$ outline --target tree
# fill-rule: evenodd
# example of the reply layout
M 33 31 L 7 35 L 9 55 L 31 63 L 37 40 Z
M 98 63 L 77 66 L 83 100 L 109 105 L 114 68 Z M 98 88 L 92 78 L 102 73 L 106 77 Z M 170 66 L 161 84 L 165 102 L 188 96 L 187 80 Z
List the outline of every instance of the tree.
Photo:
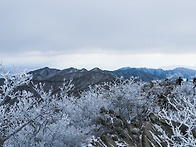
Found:
M 66 129 L 68 122 L 67 116 L 62 105 L 63 99 L 51 94 L 51 89 L 49 92 L 45 92 L 42 84 L 37 85 L 33 85 L 33 90 L 40 96 L 35 98 L 34 93 L 18 88 L 21 86 L 28 86 L 31 80 L 31 76 L 23 72 L 12 74 L 10 72 L 6 72 L 2 67 L 1 72 L 2 76 L 4 79 L 4 84 L 0 88 L 0 133 L 1 131 L 0 138 L 0 146 L 14 144 L 17 146 L 23 145 L 28 146 L 34 146 L 38 144 L 54 143 L 54 139 L 56 142 L 60 127 L 58 126 L 63 123 Z M 69 88 L 69 86 L 65 86 L 64 89 Z M 63 98 L 67 98 L 65 94 Z M 50 133 L 50 137 L 48 136 Z
M 195 90 L 192 85 L 182 85 L 181 87 L 177 87 L 172 91 L 174 95 L 168 95 L 167 99 L 168 101 L 168 106 L 167 108 L 163 108 L 161 112 L 159 113 L 158 114 L 159 118 L 163 119 L 166 124 L 170 127 L 170 131 L 169 132 L 165 130 L 160 126 L 156 124 L 155 123 L 155 127 L 161 134 L 157 136 L 153 134 L 154 139 L 160 144 L 164 142 L 169 146 L 177 146 L 175 147 L 184 146 L 196 146 L 196 99 Z

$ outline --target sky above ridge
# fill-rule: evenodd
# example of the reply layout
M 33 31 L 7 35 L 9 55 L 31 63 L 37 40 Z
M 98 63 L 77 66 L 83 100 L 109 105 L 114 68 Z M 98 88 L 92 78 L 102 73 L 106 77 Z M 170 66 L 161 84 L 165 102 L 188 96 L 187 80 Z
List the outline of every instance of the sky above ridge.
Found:
M 147 0 L 62 0 L 0 0 L 0 61 L 7 66 L 20 66 L 28 68 L 37 68 L 45 66 L 60 68 L 65 68 L 72 67 L 89 69 L 94 67 L 98 67 L 110 70 L 128 66 L 133 67 L 167 68 L 177 66 L 196 67 L 196 0 Z

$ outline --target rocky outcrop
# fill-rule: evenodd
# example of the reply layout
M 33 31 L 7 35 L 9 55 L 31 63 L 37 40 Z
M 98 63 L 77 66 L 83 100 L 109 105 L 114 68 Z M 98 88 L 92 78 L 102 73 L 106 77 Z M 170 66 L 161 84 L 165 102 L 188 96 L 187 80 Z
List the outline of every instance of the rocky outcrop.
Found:
M 97 137 L 97 139 L 91 142 L 92 145 L 98 147 L 106 147 L 104 146 L 111 147 L 125 146 L 128 147 L 154 147 L 167 146 L 167 144 L 165 140 L 161 140 L 158 136 L 162 134 L 154 127 L 155 124 L 161 127 L 169 136 L 173 135 L 172 133 L 171 126 L 168 125 L 164 119 L 161 119 L 154 114 L 152 112 L 148 117 L 148 121 L 144 121 L 142 126 L 138 127 L 135 126 L 131 124 L 128 124 L 126 121 L 119 117 L 115 117 L 114 121 L 116 121 L 116 126 L 114 122 L 113 125 L 110 124 L 110 131 L 101 135 L 101 137 Z M 187 128 L 188 127 L 182 125 L 181 130 L 181 131 L 185 133 Z M 160 141 L 161 142 L 157 142 L 155 138 L 153 137 L 153 133 Z M 174 125 L 178 125 L 178 123 L 174 122 Z M 121 122 L 120 124 L 119 126 L 119 122 Z

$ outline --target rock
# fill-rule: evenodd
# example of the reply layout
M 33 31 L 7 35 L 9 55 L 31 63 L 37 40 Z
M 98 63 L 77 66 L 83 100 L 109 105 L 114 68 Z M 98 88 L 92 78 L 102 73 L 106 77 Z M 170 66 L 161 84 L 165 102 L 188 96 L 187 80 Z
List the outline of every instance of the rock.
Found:
M 196 127 L 192 129 L 193 136 L 196 138 Z
M 103 135 L 102 140 L 107 147 L 117 147 L 116 143 L 115 142 L 111 137 L 107 136 L 104 136 Z
M 95 146 L 99 146 L 99 145 L 103 146 L 114 147 L 118 146 L 119 141 L 120 142 L 125 145 L 123 146 L 132 147 L 152 147 L 167 146 L 166 142 L 158 137 L 158 136 L 162 134 L 155 128 L 155 124 L 159 126 L 170 136 L 172 135 L 171 125 L 170 127 L 166 122 L 166 120 L 162 119 L 155 115 L 156 114 L 151 113 L 148 117 L 147 121 L 142 122 L 143 124 L 141 128 L 135 127 L 134 125 L 126 123 L 121 117 L 114 119 L 113 119 L 116 123 L 116 125 L 113 125 L 112 131 L 108 132 L 107 134 L 103 134 L 100 138 L 99 143 Z M 181 128 L 183 132 L 186 131 L 187 127 L 184 125 L 182 125 Z M 157 142 L 157 140 L 153 137 L 153 133 L 160 141 L 161 142 Z M 122 124 L 122 126 L 120 127 L 117 122 L 119 122 L 119 120 Z M 174 122 L 173 121 L 174 125 L 179 125 L 179 123 Z M 196 134 L 195 132 L 196 129 L 192 131 Z

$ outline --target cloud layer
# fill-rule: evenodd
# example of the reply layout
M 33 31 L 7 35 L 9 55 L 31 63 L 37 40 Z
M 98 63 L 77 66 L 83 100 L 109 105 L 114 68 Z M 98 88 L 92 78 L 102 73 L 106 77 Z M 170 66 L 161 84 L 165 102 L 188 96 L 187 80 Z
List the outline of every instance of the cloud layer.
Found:
M 7 57 L 11 57 L 17 55 L 26 54 L 37 53 L 49 56 L 95 53 L 110 54 L 110 53 L 133 54 L 157 53 L 170 54 L 196 53 L 196 40 L 195 42 L 196 34 L 196 0 L 166 0 L 162 1 L 152 0 L 139 0 L 135 1 L 131 0 L 70 0 L 69 1 L 61 0 L 56 1 L 54 0 L 20 0 L 14 1 L 10 0 L 0 1 L 0 51 L 2 56 Z

